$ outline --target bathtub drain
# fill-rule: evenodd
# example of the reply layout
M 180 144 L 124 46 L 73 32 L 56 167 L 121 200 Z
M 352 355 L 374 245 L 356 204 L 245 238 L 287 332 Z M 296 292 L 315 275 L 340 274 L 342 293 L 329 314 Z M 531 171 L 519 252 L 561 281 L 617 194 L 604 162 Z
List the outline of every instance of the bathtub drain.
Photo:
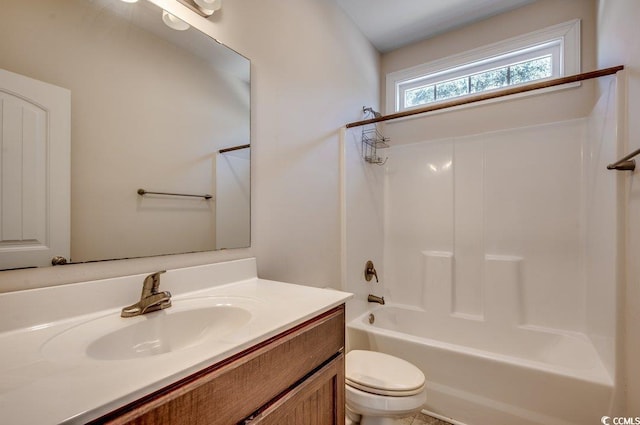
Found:
M 369 314 L 368 320 L 370 324 L 373 324 L 375 322 L 375 318 L 374 314 L 370 313 L 372 314 Z

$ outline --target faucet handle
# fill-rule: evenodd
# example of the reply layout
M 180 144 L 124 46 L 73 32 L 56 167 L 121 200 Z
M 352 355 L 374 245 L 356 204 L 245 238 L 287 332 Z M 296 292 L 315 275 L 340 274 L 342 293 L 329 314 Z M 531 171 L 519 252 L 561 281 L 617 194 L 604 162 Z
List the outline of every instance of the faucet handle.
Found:
M 166 270 L 162 270 L 151 274 L 146 277 L 143 284 L 142 297 L 148 296 L 149 294 L 153 294 L 157 293 L 160 283 L 160 274 L 166 273 Z
M 369 282 L 375 275 L 376 282 L 379 282 L 377 272 L 372 261 L 370 259 L 366 264 L 364 273 L 366 281 Z

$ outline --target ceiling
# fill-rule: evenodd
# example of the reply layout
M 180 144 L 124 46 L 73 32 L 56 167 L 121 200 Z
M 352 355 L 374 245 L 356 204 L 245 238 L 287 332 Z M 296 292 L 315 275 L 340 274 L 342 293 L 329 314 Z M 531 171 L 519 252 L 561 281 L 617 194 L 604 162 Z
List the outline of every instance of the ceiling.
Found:
M 356 25 L 378 50 L 383 53 L 486 18 L 521 6 L 536 0 L 381 0 L 336 0 Z

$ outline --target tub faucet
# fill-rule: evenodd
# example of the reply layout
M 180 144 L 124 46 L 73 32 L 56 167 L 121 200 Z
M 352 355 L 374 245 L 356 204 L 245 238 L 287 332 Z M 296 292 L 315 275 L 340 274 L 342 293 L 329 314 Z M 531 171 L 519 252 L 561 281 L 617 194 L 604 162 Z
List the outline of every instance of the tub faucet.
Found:
M 370 294 L 368 296 L 368 302 L 372 302 L 379 303 L 379 304 L 384 305 L 385 303 L 384 296 L 380 297 Z
M 163 309 L 167 308 L 171 306 L 171 295 L 169 291 L 160 292 L 158 291 L 160 283 L 160 274 L 167 272 L 163 270 L 149 275 L 144 280 L 140 301 L 132 305 L 123 308 L 121 312 L 121 317 L 127 318 L 136 316 Z
M 370 259 L 366 264 L 364 273 L 365 279 L 367 282 L 371 281 L 374 276 L 377 282 L 379 282 L 377 272 L 373 263 Z

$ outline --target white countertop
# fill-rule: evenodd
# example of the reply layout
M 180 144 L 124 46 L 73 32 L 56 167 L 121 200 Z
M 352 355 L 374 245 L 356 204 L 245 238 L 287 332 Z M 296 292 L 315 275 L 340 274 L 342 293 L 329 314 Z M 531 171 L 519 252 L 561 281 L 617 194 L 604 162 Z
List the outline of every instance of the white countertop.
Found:
M 98 360 L 86 355 L 70 344 L 68 356 L 50 356 L 43 348 L 51 338 L 79 325 L 103 316 L 119 314 L 121 308 L 138 300 L 144 275 L 90 282 L 65 286 L 5 294 L 0 294 L 0 410 L 0 422 L 15 425 L 82 423 L 89 421 L 254 345 L 345 302 L 352 294 L 329 289 L 322 289 L 255 278 L 255 259 L 248 259 L 172 271 L 161 277 L 160 290 L 171 290 L 173 304 L 198 297 L 235 297 L 251 300 L 251 320 L 236 331 L 213 343 L 204 343 L 164 354 L 125 360 Z M 96 311 L 93 296 L 101 298 L 109 307 Z M 94 312 L 82 311 L 88 304 L 94 308 Z M 127 322 L 139 318 L 119 319 Z M 24 312 L 36 305 L 35 311 Z

